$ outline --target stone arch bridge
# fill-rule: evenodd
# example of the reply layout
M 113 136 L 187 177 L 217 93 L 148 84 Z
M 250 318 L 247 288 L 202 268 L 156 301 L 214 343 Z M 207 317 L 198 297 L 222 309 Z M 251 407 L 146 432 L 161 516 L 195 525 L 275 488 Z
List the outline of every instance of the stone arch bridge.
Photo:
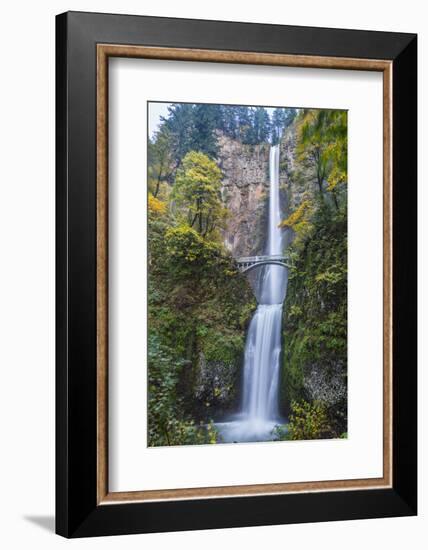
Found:
M 239 257 L 235 259 L 238 268 L 241 273 L 245 273 L 255 268 L 260 267 L 264 265 L 277 265 L 285 268 L 289 268 L 288 258 L 283 255 L 266 255 L 262 256 Z

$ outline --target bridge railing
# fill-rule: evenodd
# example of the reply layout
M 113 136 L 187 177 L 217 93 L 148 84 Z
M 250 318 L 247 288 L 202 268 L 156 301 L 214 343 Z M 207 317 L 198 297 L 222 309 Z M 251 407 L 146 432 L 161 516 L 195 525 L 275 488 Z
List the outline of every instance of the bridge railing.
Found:
M 261 256 L 241 257 L 235 258 L 236 263 L 254 263 L 267 261 L 272 260 L 283 261 L 287 260 L 287 256 L 279 254 L 280 255 L 265 255 Z

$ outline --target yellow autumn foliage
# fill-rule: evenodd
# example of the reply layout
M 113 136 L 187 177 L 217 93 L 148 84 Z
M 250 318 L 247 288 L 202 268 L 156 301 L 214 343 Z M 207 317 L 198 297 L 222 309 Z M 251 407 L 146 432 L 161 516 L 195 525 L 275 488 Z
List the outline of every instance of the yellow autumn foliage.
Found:
M 150 213 L 157 215 L 161 215 L 165 213 L 166 211 L 166 203 L 158 199 L 151 194 L 153 193 L 149 193 L 148 198 L 148 208 Z
M 298 232 L 299 228 L 304 228 L 308 223 L 306 219 L 312 208 L 312 204 L 310 200 L 304 200 L 294 212 L 285 220 L 280 223 L 280 227 L 290 228 Z

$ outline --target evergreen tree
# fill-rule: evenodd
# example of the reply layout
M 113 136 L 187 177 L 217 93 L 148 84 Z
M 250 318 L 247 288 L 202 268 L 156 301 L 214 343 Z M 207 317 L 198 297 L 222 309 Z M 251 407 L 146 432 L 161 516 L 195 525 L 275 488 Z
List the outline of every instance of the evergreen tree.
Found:
M 192 149 L 193 144 L 194 122 L 194 105 L 192 104 L 178 103 L 168 107 L 168 116 L 161 119 L 169 132 L 171 136 L 171 154 L 177 168 L 180 165 L 181 161 L 188 151 Z
M 286 128 L 291 125 L 291 124 L 297 115 L 297 109 L 293 108 L 287 108 L 283 110 L 285 111 L 284 123 L 284 128 Z
M 272 121 L 272 144 L 278 144 L 283 134 L 285 128 L 287 128 L 293 121 L 297 113 L 297 110 L 293 108 L 277 108 L 273 110 Z
M 157 197 L 162 182 L 170 180 L 171 172 L 171 149 L 172 137 L 168 127 L 164 124 L 156 133 L 153 140 L 148 142 L 148 179 L 149 189 L 152 193 L 154 197 Z
M 269 138 L 270 134 L 271 126 L 269 115 L 267 111 L 264 107 L 257 107 L 253 113 L 253 143 L 258 143 L 267 142 Z
M 237 106 L 236 109 L 237 120 L 238 130 L 238 138 L 244 143 L 250 143 L 252 138 L 252 116 L 251 109 L 246 106 Z
M 223 105 L 219 104 L 215 104 L 210 106 L 212 111 L 212 115 L 215 123 L 215 128 L 220 131 L 224 132 L 226 127 L 225 118 L 225 114 L 228 107 L 228 106 Z
M 216 130 L 221 129 L 223 125 L 221 109 L 221 105 L 199 104 L 195 104 L 193 111 L 193 117 L 192 150 L 202 152 L 211 158 L 215 158 L 218 152 Z
M 223 130 L 225 134 L 229 137 L 233 139 L 238 139 L 238 126 L 239 128 L 238 120 L 238 116 L 237 107 L 230 105 L 232 106 L 223 106 Z

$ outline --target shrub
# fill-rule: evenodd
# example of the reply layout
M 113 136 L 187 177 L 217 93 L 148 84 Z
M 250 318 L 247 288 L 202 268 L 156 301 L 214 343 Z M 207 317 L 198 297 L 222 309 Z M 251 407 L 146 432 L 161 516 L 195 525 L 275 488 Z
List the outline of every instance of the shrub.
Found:
M 322 439 L 330 437 L 330 429 L 326 407 L 322 402 L 316 401 L 311 403 L 304 401 L 299 402 L 293 401 L 291 405 L 292 414 L 290 415 L 288 429 L 288 439 L 295 440 L 305 440 Z
M 152 333 L 149 337 L 148 345 L 149 357 L 149 364 L 148 427 L 149 431 L 148 444 L 152 446 L 216 443 L 217 439 L 217 432 L 213 424 L 196 424 L 193 420 L 183 417 L 181 400 L 177 395 L 177 384 L 180 371 L 185 366 L 185 362 L 174 357 L 172 351 L 161 343 L 157 335 Z
M 149 192 L 148 199 L 148 205 L 149 215 L 161 215 L 165 213 L 166 211 L 166 203 L 160 200 L 155 197 L 150 193 Z

